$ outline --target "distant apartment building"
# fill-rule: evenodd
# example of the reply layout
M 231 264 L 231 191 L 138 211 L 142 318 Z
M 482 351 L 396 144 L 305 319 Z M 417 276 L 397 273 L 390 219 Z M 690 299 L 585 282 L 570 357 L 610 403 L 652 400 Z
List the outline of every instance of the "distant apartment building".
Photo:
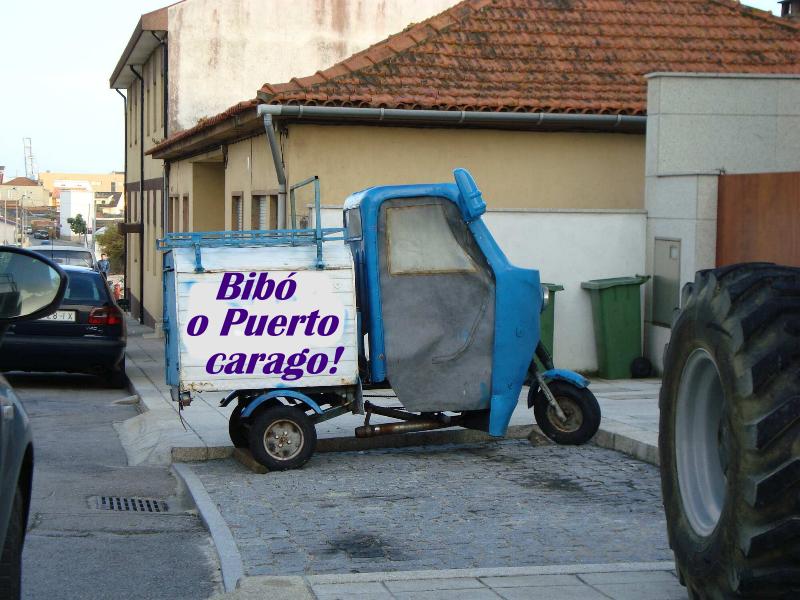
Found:
M 145 154 L 158 143 L 245 98 L 254 98 L 264 81 L 284 81 L 299 73 L 311 73 L 325 68 L 415 22 L 419 22 L 455 4 L 455 0 L 384 0 L 377 2 L 350 0 L 284 2 L 277 0 L 185 0 L 141 16 L 109 79 L 110 88 L 119 91 L 125 106 L 126 192 L 126 294 L 131 300 L 132 313 L 151 326 L 161 321 L 161 263 L 154 243 L 167 229 L 167 219 L 172 219 L 172 229 L 191 231 L 223 229 L 225 224 L 221 209 L 225 201 L 224 188 L 215 188 L 222 165 L 215 160 L 204 162 L 202 155 L 195 157 L 191 173 L 183 172 L 180 177 L 192 177 L 198 189 L 208 182 L 205 195 L 213 206 L 203 206 L 188 195 L 164 201 L 170 175 L 162 161 Z
M 45 171 L 39 174 L 39 180 L 48 191 L 53 205 L 57 205 L 61 191 L 78 187 L 85 189 L 88 185 L 88 190 L 92 192 L 98 205 L 103 205 L 116 202 L 121 196 L 124 190 L 124 172 L 114 171 L 107 173 L 74 173 Z
M 50 205 L 49 192 L 41 183 L 30 179 L 26 177 L 16 177 L 12 179 L 3 181 L 0 185 L 0 200 L 15 206 L 18 204 L 26 208 L 35 207 L 41 207 Z

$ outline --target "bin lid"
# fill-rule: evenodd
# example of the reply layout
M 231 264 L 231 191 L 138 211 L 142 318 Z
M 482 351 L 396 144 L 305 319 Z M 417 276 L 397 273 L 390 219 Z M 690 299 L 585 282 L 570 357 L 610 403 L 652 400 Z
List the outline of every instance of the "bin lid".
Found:
M 563 286 L 559 284 L 549 283 L 544 282 L 541 284 L 545 286 L 552 292 L 563 291 L 564 287 Z
M 636 275 L 631 277 L 621 277 L 602 279 L 596 279 L 581 283 L 581 288 L 589 290 L 601 290 L 619 286 L 632 285 L 641 285 L 650 279 L 650 275 Z

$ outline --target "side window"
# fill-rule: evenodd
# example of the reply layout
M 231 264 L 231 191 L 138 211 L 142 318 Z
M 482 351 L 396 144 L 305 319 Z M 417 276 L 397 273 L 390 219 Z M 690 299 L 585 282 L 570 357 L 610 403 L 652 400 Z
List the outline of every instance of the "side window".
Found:
M 361 239 L 362 235 L 361 217 L 359 208 L 351 209 L 345 212 L 344 218 L 345 222 L 346 238 L 349 240 L 356 240 Z
M 442 206 L 432 204 L 388 208 L 386 216 L 387 228 L 389 272 L 394 275 L 470 272 L 476 271 L 476 266 L 455 238 L 448 224 Z

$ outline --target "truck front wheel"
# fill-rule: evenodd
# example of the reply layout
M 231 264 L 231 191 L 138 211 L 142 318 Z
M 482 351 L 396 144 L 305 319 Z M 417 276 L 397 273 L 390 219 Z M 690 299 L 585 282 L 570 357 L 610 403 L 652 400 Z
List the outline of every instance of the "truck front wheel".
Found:
M 587 388 L 580 388 L 568 382 L 556 380 L 547 384 L 566 418 L 561 420 L 554 409 L 550 406 L 543 390 L 532 385 L 529 391 L 529 406 L 532 405 L 536 422 L 544 434 L 550 439 L 559 444 L 566 445 L 577 445 L 586 443 L 594 436 L 598 429 L 601 421 L 601 412 L 600 407 L 593 393 Z
M 663 496 L 669 540 L 675 555 L 677 569 L 692 598 L 751 598 L 796 597 L 800 592 L 800 414 L 798 375 L 800 371 L 800 270 L 766 264 L 748 264 L 698 272 L 694 283 L 684 287 L 684 308 L 675 321 L 664 361 L 664 376 L 660 399 L 659 447 Z
M 301 406 L 274 405 L 270 406 L 259 412 L 252 418 L 248 434 L 251 453 L 258 462 L 270 470 L 286 470 L 299 468 L 306 463 L 314 452 L 317 438 L 314 425 Z

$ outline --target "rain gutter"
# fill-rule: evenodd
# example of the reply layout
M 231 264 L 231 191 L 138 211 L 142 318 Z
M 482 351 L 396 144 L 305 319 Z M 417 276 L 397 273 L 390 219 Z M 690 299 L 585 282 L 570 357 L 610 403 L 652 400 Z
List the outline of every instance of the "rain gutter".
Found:
M 464 126 L 474 125 L 515 126 L 524 125 L 534 128 L 581 128 L 597 130 L 620 130 L 638 132 L 644 132 L 646 124 L 646 116 L 568 113 L 544 113 L 476 111 L 464 110 L 458 111 L 343 107 L 263 104 L 258 106 L 258 115 L 264 117 L 268 116 L 298 119 L 323 120 L 328 119 L 394 123 L 418 123 L 435 125 Z

